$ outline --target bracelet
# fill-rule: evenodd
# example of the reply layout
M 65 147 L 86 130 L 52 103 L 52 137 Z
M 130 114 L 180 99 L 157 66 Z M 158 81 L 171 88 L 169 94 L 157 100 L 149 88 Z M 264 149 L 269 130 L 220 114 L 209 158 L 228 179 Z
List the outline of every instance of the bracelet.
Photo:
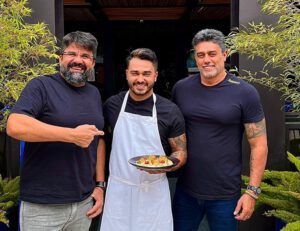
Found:
M 251 197 L 256 200 L 258 199 L 258 196 L 253 193 L 252 191 L 248 190 L 246 190 L 245 193 Z

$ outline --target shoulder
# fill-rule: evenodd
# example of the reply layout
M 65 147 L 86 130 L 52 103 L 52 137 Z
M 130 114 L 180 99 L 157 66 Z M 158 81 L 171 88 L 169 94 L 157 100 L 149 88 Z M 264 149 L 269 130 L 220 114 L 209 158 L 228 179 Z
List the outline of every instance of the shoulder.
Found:
M 157 105 L 161 107 L 177 107 L 175 103 L 174 103 L 170 100 L 164 97 L 157 94 L 155 94 L 157 99 L 156 104 Z
M 194 83 L 194 82 L 198 82 L 200 77 L 199 74 L 196 74 L 189 76 L 182 79 L 177 82 L 174 86 L 174 88 L 175 88 L 183 86 L 187 86 Z
M 171 115 L 175 113 L 176 114 L 180 116 L 181 116 L 181 112 L 176 104 L 174 103 L 170 100 L 166 98 L 156 94 L 157 100 L 156 104 L 158 112 L 159 111 L 161 111 L 167 113 Z
M 104 102 L 103 107 L 104 112 L 108 114 L 121 110 L 120 109 L 126 93 L 126 91 L 122 92 L 118 93 L 120 94 L 114 95 L 110 97 Z
M 110 97 L 105 101 L 104 106 L 108 106 L 108 107 L 116 105 L 118 105 L 122 104 L 123 101 L 126 93 L 126 91 L 122 91 L 124 92 L 121 92 L 117 94 Z
M 91 92 L 92 94 L 96 94 L 100 96 L 100 93 L 97 87 L 87 82 L 86 85 L 88 92 Z
M 172 138 L 177 137 L 185 133 L 185 125 L 184 118 L 181 112 L 176 104 L 169 100 L 161 96 L 157 95 L 156 94 L 157 98 L 156 107 L 157 108 L 158 118 L 159 122 L 165 126 L 168 130 L 168 138 Z
M 49 75 L 39 76 L 34 78 L 28 82 L 27 86 L 30 87 L 42 87 L 40 86 L 46 87 L 47 85 L 54 84 L 60 77 L 60 75 L 58 74 L 52 74 L 54 75 Z
M 240 89 L 247 92 L 250 91 L 256 91 L 256 88 L 254 86 L 238 77 L 233 74 L 229 73 L 228 72 L 227 84 L 234 86 L 236 86 Z
M 54 81 L 53 78 L 55 78 L 51 75 L 52 76 L 39 76 L 32 79 L 28 82 L 22 92 L 24 93 L 22 94 L 34 94 L 37 92 L 43 93 L 44 92 L 48 90 L 46 89 L 50 89 L 46 86 L 50 86 Z
M 53 81 L 53 76 L 55 75 L 46 75 L 44 76 L 39 76 L 34 78 L 29 81 L 29 84 L 33 85 L 37 85 L 51 81 Z

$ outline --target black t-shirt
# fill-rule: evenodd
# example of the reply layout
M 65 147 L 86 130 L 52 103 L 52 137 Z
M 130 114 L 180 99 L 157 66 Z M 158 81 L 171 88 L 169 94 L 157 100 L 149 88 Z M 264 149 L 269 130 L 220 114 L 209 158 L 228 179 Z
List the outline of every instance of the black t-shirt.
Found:
M 185 78 L 174 85 L 173 96 L 174 101 L 179 107 L 184 115 L 186 126 L 188 158 L 186 164 L 182 170 L 182 174 L 179 178 L 178 183 L 191 195 L 203 200 L 216 199 L 229 199 L 240 194 L 242 161 L 242 138 L 244 130 L 244 124 L 261 121 L 264 117 L 262 106 L 256 89 L 251 85 L 229 73 L 224 80 L 217 85 L 208 87 L 201 83 L 199 74 Z
M 98 136 L 92 142 L 88 148 L 82 148 L 72 143 L 56 142 L 26 142 L 24 150 L 24 158 L 21 173 L 21 200 L 37 203 L 56 204 L 76 202 L 84 200 L 91 194 L 95 184 L 95 172 L 97 152 Z M 27 84 L 15 106 L 11 112 L 28 115 L 48 124 L 72 128 L 85 124 L 95 125 L 98 129 L 103 130 L 104 122 L 101 99 L 99 92 L 95 87 L 87 83 L 84 87 L 74 87 L 69 84 L 58 74 L 57 75 L 37 77 L 32 80 Z
M 176 105 L 169 100 L 156 94 L 156 104 L 158 124 L 159 132 L 163 148 L 167 156 L 171 153 L 170 147 L 168 142 L 168 138 L 173 138 L 182 135 L 185 131 L 184 119 L 181 112 Z M 104 104 L 104 116 L 106 121 L 106 125 L 110 127 L 113 131 L 121 109 L 121 108 L 126 92 L 122 92 L 118 94 L 109 98 Z M 153 102 L 153 96 L 147 99 L 142 101 L 134 101 L 129 95 L 125 111 L 131 113 L 146 116 L 152 116 Z

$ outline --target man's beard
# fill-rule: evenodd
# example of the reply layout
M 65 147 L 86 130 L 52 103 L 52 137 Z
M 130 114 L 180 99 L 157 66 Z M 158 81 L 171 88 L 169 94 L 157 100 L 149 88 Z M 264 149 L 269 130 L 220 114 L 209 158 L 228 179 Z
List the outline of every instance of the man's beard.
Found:
M 221 73 L 222 73 L 223 69 L 218 66 L 215 66 L 213 70 L 209 72 L 207 70 L 206 72 L 204 68 L 198 68 L 200 69 L 200 73 L 203 78 L 208 79 L 212 79 L 216 77 Z
M 78 85 L 80 85 L 87 82 L 88 77 L 93 73 L 92 70 L 92 69 L 87 70 L 86 66 L 84 64 L 80 64 L 76 63 L 72 62 L 74 63 L 70 63 L 66 68 L 65 66 L 61 64 L 60 67 L 60 72 L 68 83 L 75 86 Z M 73 67 L 79 67 L 83 69 L 85 71 L 82 73 L 76 73 L 78 72 L 73 73 L 69 70 Z
M 128 82 L 128 85 L 131 90 L 135 95 L 140 96 L 146 95 L 148 93 L 153 89 L 154 85 L 154 83 L 149 85 L 146 83 L 140 83 L 141 84 L 142 84 L 147 87 L 146 88 L 144 91 L 139 91 L 134 88 L 134 86 L 140 84 L 138 83 L 134 83 L 130 84 Z

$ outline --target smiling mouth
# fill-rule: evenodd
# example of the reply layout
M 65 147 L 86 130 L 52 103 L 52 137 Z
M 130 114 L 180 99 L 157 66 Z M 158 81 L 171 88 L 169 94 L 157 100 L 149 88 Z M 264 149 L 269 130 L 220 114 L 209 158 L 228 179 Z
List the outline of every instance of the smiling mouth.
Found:
M 205 66 L 204 65 L 203 70 L 207 70 L 208 71 L 213 70 L 215 66 Z
M 68 66 L 68 69 L 72 72 L 77 73 L 81 73 L 85 72 L 87 68 L 86 67 L 85 65 L 78 63 L 72 62 L 74 63 L 70 63 Z
M 139 89 L 147 88 L 146 87 L 146 85 L 134 85 Z
M 83 73 L 84 71 L 84 69 L 80 67 L 72 67 L 69 69 L 73 72 L 79 73 Z

